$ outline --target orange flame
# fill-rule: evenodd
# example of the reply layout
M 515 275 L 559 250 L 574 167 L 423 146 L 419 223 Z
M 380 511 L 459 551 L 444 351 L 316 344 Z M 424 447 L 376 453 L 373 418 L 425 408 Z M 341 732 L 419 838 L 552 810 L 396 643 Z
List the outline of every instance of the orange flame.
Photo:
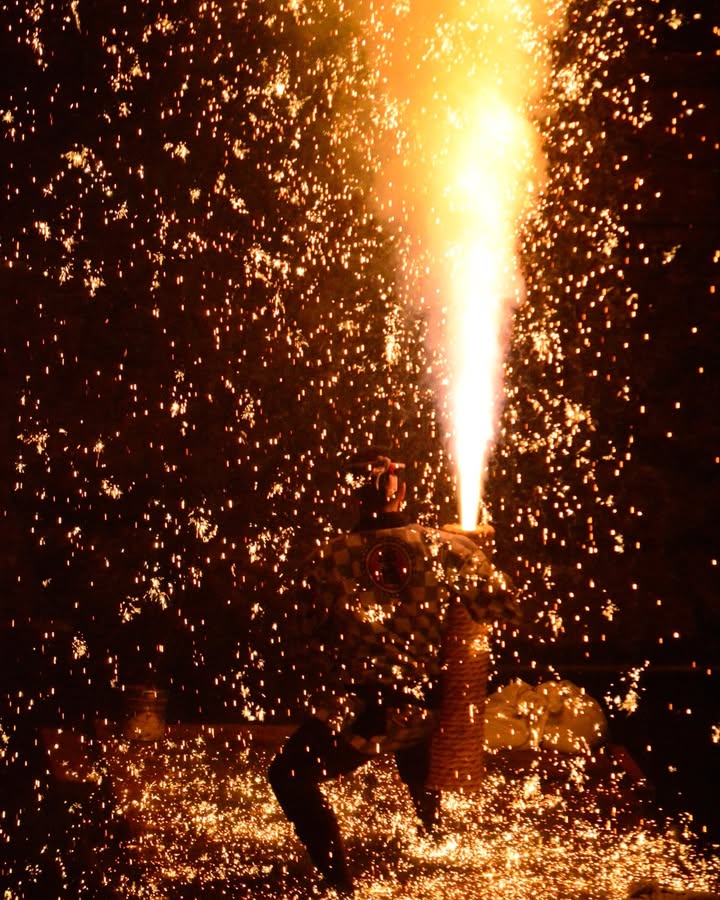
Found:
M 536 198 L 545 174 L 539 136 L 531 120 L 532 107 L 544 93 L 550 69 L 549 41 L 561 26 L 566 0 L 490 0 L 377 4 L 369 0 L 366 24 L 376 53 L 377 77 L 396 125 L 394 150 L 385 152 L 384 184 L 379 185 L 380 203 L 388 214 L 400 211 L 430 254 L 432 268 L 442 276 L 443 335 L 449 366 L 451 426 L 459 485 L 461 525 L 469 530 L 477 524 L 485 469 L 497 425 L 505 343 L 512 311 L 522 297 L 523 285 L 517 253 L 519 221 Z

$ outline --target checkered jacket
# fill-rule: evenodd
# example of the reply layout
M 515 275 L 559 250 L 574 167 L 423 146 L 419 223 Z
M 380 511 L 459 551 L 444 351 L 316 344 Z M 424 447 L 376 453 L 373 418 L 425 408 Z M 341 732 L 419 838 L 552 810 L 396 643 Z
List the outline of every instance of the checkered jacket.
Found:
M 413 715 L 423 708 L 429 691 L 438 681 L 444 618 L 450 603 L 457 597 L 477 622 L 519 618 L 511 588 L 481 550 L 466 536 L 412 524 L 400 524 L 396 527 L 357 531 L 341 535 L 318 549 L 309 559 L 304 572 L 305 596 L 311 601 L 305 608 L 301 629 L 312 647 L 329 662 L 338 683 L 364 690 L 377 688 L 381 694 L 392 696 L 396 709 L 401 710 L 405 699 Z M 351 719 L 351 708 L 344 709 Z

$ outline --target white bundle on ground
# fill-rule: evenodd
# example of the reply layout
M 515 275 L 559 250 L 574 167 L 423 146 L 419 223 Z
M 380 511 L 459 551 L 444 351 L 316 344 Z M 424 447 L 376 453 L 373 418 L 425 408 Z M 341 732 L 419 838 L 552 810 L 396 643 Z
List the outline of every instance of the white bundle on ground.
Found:
M 524 749 L 551 748 L 569 754 L 584 753 L 606 740 L 608 723 L 600 704 L 576 685 L 567 680 L 542 683 L 534 687 L 518 679 L 503 687 L 488 697 L 485 712 L 485 743 L 489 749 Z

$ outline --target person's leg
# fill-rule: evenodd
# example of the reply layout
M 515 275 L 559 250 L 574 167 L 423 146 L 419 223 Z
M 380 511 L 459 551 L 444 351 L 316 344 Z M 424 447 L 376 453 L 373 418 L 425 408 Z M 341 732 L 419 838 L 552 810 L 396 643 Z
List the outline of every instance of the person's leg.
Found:
M 326 800 L 319 786 L 322 781 L 350 772 L 367 762 L 369 758 L 355 749 L 349 743 L 333 733 L 327 724 L 313 718 L 308 720 L 295 731 L 274 759 L 268 771 L 268 779 L 279 803 L 308 852 L 313 862 L 329 884 L 348 893 L 352 893 L 352 881 L 347 866 L 342 839 L 335 815 Z
M 440 803 L 441 795 L 440 791 L 428 789 L 426 783 L 430 766 L 430 749 L 431 743 L 429 739 L 404 749 L 400 750 L 395 753 L 396 764 L 399 775 L 408 788 L 416 814 L 420 820 L 425 833 L 429 834 L 436 830 L 439 825 L 440 817 Z

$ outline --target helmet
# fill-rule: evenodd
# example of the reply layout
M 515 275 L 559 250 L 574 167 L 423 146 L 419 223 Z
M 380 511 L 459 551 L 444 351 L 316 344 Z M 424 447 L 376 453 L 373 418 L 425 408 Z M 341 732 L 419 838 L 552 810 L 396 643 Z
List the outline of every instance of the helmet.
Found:
M 347 464 L 345 479 L 360 501 L 366 507 L 372 509 L 380 509 L 395 498 L 405 481 L 405 463 L 392 460 L 387 451 L 371 448 L 352 458 Z

